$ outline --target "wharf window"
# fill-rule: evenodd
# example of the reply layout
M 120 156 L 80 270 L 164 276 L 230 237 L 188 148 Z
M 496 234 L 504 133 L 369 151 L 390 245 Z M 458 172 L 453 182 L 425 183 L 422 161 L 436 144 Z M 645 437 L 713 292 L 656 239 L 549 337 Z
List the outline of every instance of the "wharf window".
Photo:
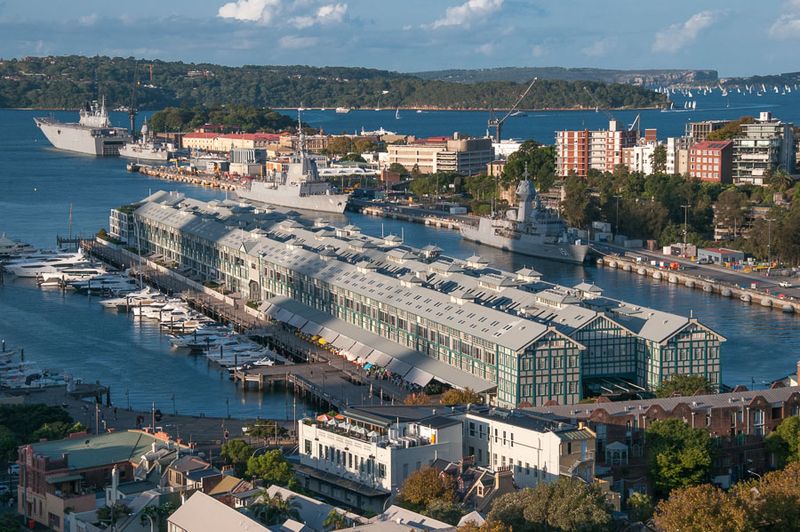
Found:
M 498 461 L 498 457 L 496 453 L 493 453 L 493 465 L 496 466 L 497 466 Z
M 510 435 L 510 444 L 512 448 L 514 445 L 514 435 L 512 432 Z
M 475 426 L 474 422 L 470 422 L 469 425 L 469 435 L 473 437 L 475 436 Z
M 386 476 L 386 468 L 385 464 L 379 462 L 378 467 L 378 477 L 381 478 L 385 478 Z M 407 470 L 407 464 L 405 464 L 404 469 L 404 471 Z
M 312 451 L 312 444 L 310 440 L 304 440 L 304 453 L 307 455 L 311 455 Z
M 525 473 L 526 475 L 530 475 L 530 465 L 527 461 L 525 464 Z

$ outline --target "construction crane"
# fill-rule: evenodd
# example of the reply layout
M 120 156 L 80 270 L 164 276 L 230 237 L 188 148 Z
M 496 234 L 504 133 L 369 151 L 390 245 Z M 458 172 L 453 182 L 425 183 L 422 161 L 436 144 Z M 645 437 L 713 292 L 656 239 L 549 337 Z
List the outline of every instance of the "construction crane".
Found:
M 135 121 L 137 112 L 136 108 L 137 102 L 137 87 L 139 83 L 138 74 L 138 62 L 135 67 L 128 110 L 128 114 L 130 127 L 131 136 L 135 141 L 136 137 Z
M 588 87 L 584 86 L 583 89 L 590 97 L 595 104 L 596 111 L 601 110 L 601 107 L 598 101 L 593 92 L 590 91 Z M 614 116 L 607 109 L 603 109 L 602 108 L 602 112 L 606 115 L 610 121 L 616 120 Z
M 493 116 L 488 120 L 487 129 L 494 129 L 494 135 L 495 141 L 499 143 L 501 140 L 501 132 L 503 124 L 517 109 L 523 100 L 528 94 L 536 82 L 538 78 L 533 78 L 533 79 L 526 89 L 519 97 L 507 113 L 501 118 L 496 118 Z M 494 115 L 492 111 L 491 115 Z

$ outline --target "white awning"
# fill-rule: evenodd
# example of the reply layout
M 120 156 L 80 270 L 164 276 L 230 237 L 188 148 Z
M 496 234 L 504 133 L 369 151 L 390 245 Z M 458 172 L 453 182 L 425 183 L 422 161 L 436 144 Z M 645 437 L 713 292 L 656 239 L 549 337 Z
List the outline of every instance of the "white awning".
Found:
M 357 341 L 356 343 L 350 350 L 351 353 L 359 357 L 369 360 L 369 356 L 373 349 L 372 347 L 363 344 Z
M 387 368 L 393 360 L 393 358 L 385 353 L 375 350 L 367 357 L 367 362 L 371 363 L 380 367 Z
M 410 371 L 403 377 L 408 382 L 418 385 L 422 387 L 426 386 L 434 377 L 429 373 L 416 367 L 412 367 Z
M 301 331 L 306 334 L 313 336 L 318 334 L 323 328 L 322 326 L 312 321 L 308 321 L 302 328 Z
M 292 318 L 295 317 L 293 313 L 283 308 L 280 308 L 275 318 L 280 321 L 285 323 L 289 323 Z
M 341 350 L 346 351 L 350 351 L 354 345 L 355 345 L 356 341 L 348 337 L 343 335 L 339 335 L 332 343 L 333 346 Z
M 410 365 L 398 359 L 390 357 L 390 361 L 388 363 L 387 368 L 393 373 L 403 376 L 409 372 L 412 368 Z
M 339 335 L 339 333 L 333 330 L 326 327 L 323 327 L 321 331 L 317 333 L 329 343 L 333 343 Z
M 309 321 L 300 314 L 295 314 L 289 321 L 288 323 L 298 329 L 300 329 Z

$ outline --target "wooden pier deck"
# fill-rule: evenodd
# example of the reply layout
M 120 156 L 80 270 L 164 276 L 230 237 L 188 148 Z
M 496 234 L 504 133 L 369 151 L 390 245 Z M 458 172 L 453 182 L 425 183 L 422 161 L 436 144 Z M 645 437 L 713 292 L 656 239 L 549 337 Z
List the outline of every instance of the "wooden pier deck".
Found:
M 234 371 L 233 376 L 234 382 L 242 384 L 245 388 L 255 386 L 259 390 L 264 390 L 274 383 L 283 383 L 291 386 L 296 394 L 309 396 L 318 401 L 324 402 L 337 408 L 361 404 L 380 404 L 393 402 L 396 398 L 382 387 L 336 367 L 327 362 L 318 362 L 290 365 L 266 366 Z

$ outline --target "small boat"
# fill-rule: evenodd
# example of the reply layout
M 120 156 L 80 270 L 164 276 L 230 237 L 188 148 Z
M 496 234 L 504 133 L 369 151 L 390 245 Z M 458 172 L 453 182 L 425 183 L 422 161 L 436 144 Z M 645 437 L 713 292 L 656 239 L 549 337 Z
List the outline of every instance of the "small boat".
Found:
M 350 108 L 346 107 L 338 107 L 334 110 L 338 114 L 346 114 L 350 112 L 351 110 Z

